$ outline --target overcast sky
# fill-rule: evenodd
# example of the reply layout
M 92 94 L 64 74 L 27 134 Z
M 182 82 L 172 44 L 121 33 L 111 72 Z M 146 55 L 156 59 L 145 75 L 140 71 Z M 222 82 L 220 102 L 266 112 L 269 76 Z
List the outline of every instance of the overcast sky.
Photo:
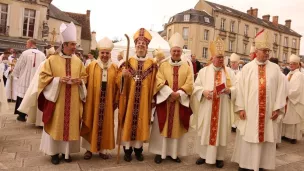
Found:
M 141 27 L 154 30 L 155 31 L 159 31 L 163 29 L 163 24 L 168 21 L 169 18 L 177 13 L 193 8 L 199 0 L 53 0 L 52 4 L 64 11 L 80 13 L 86 13 L 87 9 L 91 10 L 91 30 L 97 31 L 97 41 L 106 35 L 109 39 L 120 38 L 126 33 L 132 33 Z M 291 28 L 302 35 L 304 35 L 304 23 L 303 19 L 304 15 L 304 0 L 209 0 L 209 1 L 227 6 L 245 12 L 251 7 L 258 8 L 258 15 L 260 18 L 264 15 L 269 14 L 272 21 L 272 16 L 279 16 L 279 24 L 285 24 L 285 20 L 292 19 Z M 301 46 L 301 54 L 304 54 L 304 40 L 302 37 Z

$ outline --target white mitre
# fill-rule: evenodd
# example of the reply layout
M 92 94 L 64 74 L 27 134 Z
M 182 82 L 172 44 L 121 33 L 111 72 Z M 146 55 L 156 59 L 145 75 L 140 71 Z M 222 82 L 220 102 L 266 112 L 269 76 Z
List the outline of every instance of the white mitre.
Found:
M 76 43 L 77 41 L 77 32 L 76 27 L 72 21 L 71 23 L 66 25 L 67 24 L 62 23 L 60 27 L 60 31 L 61 39 L 62 42 L 72 42 Z
M 100 40 L 97 44 L 97 48 L 100 50 L 109 50 L 111 51 L 114 47 L 114 43 L 113 45 L 112 39 L 111 41 L 108 37 L 104 37 L 104 38 Z
M 230 57 L 230 61 L 233 62 L 239 62 L 240 60 L 240 56 L 235 53 L 232 53 Z
M 250 53 L 254 53 L 256 49 L 255 50 L 255 46 L 251 45 L 250 52 Z
M 294 54 L 292 54 L 289 59 L 289 63 L 290 62 L 300 63 L 300 57 Z
M 182 36 L 178 33 L 176 33 L 178 32 L 174 33 L 171 37 L 169 41 L 170 48 L 176 47 L 180 47 L 182 50 L 184 45 L 184 40 Z

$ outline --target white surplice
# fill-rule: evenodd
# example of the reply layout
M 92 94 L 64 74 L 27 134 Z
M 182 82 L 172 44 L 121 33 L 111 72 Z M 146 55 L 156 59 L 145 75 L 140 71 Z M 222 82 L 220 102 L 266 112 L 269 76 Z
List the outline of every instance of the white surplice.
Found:
M 7 99 L 14 100 L 18 99 L 17 98 L 17 92 L 18 82 L 18 78 L 14 77 L 10 71 L 11 71 L 11 67 L 8 67 L 6 71 L 5 70 L 4 75 L 7 79 L 6 86 L 5 84 L 6 89 L 6 93 Z
M 42 110 L 41 112 L 38 108 L 38 100 L 37 102 L 38 96 L 38 91 L 39 75 L 41 71 L 42 66 L 44 65 L 45 61 L 43 61 L 39 66 L 31 82 L 27 91 L 26 92 L 21 104 L 20 105 L 18 109 L 18 111 L 22 112 L 23 113 L 27 113 L 28 115 L 27 119 L 27 123 L 34 124 L 37 126 L 42 126 L 44 125 L 42 121 Z
M 246 112 L 246 120 L 240 120 L 238 124 L 238 131 L 236 139 L 236 143 L 232 159 L 233 162 L 237 162 L 241 168 L 252 169 L 256 171 L 260 168 L 273 170 L 275 169 L 276 131 L 275 133 L 276 125 L 276 120 L 271 119 L 273 111 L 280 110 L 284 110 L 286 102 L 285 95 L 286 89 L 283 77 L 281 76 L 281 72 L 278 66 L 268 61 L 261 63 L 256 59 L 244 66 L 240 75 L 237 86 L 237 93 L 235 105 L 235 111 L 238 112 L 242 110 Z M 266 107 L 264 127 L 264 142 L 259 142 L 259 81 L 258 66 L 261 65 L 265 65 L 266 77 Z
M 289 78 L 292 73 L 292 76 L 289 82 L 288 100 L 286 113 L 283 119 L 283 123 L 282 136 L 284 136 L 291 139 L 301 140 L 302 138 L 301 128 L 301 124 L 304 120 L 304 84 L 303 86 L 304 80 L 304 76 L 298 69 L 295 70 L 290 72 L 289 73 L 286 77 Z
M 5 91 L 4 83 L 3 79 L 3 75 L 5 68 L 5 64 L 1 62 L 0 63 L 0 95 L 1 93 L 0 98 L 0 112 L 4 112 L 8 110 L 9 109 L 7 101 L 7 99 Z
M 28 88 L 33 77 L 41 62 L 43 62 L 46 58 L 44 54 L 45 53 L 43 53 L 37 49 L 29 49 L 25 51 L 24 51 L 19 58 L 14 69 L 13 74 L 14 77 L 18 78 L 17 96 L 23 98 Z
M 220 94 L 220 102 L 218 120 L 218 129 L 216 141 L 216 146 L 209 145 L 210 133 L 211 122 L 212 108 L 212 100 L 207 100 L 203 95 L 203 91 L 207 90 L 211 91 L 215 89 L 214 86 L 214 78 L 215 72 L 221 70 L 222 74 L 222 79 L 221 83 L 225 83 L 226 87 L 227 87 L 225 70 L 222 68 L 217 68 L 212 64 L 200 70 L 196 79 L 194 86 L 194 90 L 191 99 L 191 105 L 194 115 L 191 125 L 198 131 L 198 140 L 196 147 L 196 151 L 200 156 L 202 158 L 206 160 L 206 163 L 212 164 L 216 163 L 216 160 L 224 160 L 226 149 L 228 143 L 228 139 L 230 135 L 231 125 L 233 123 L 231 111 L 231 103 L 235 98 L 236 90 L 234 86 L 236 82 L 236 78 L 234 74 L 230 68 L 225 68 L 227 73 L 230 76 L 232 87 L 230 87 L 231 92 L 231 96 L 224 94 Z

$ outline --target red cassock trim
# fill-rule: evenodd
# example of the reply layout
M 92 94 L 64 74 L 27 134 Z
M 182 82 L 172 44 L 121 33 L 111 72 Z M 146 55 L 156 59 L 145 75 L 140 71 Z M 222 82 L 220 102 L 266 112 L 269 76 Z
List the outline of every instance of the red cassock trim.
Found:
M 47 124 L 49 122 L 53 115 L 53 113 L 55 109 L 55 103 L 52 102 L 47 100 L 43 94 L 44 93 L 41 93 L 38 98 L 38 105 L 39 111 L 40 109 L 43 113 L 43 115 L 42 120 L 44 124 Z

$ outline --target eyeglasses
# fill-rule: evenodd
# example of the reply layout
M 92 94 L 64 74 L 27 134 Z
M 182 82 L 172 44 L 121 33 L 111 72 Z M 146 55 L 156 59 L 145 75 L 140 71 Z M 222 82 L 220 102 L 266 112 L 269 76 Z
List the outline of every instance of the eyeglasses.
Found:
M 266 54 L 270 54 L 271 50 L 269 49 L 257 49 L 259 50 Z

